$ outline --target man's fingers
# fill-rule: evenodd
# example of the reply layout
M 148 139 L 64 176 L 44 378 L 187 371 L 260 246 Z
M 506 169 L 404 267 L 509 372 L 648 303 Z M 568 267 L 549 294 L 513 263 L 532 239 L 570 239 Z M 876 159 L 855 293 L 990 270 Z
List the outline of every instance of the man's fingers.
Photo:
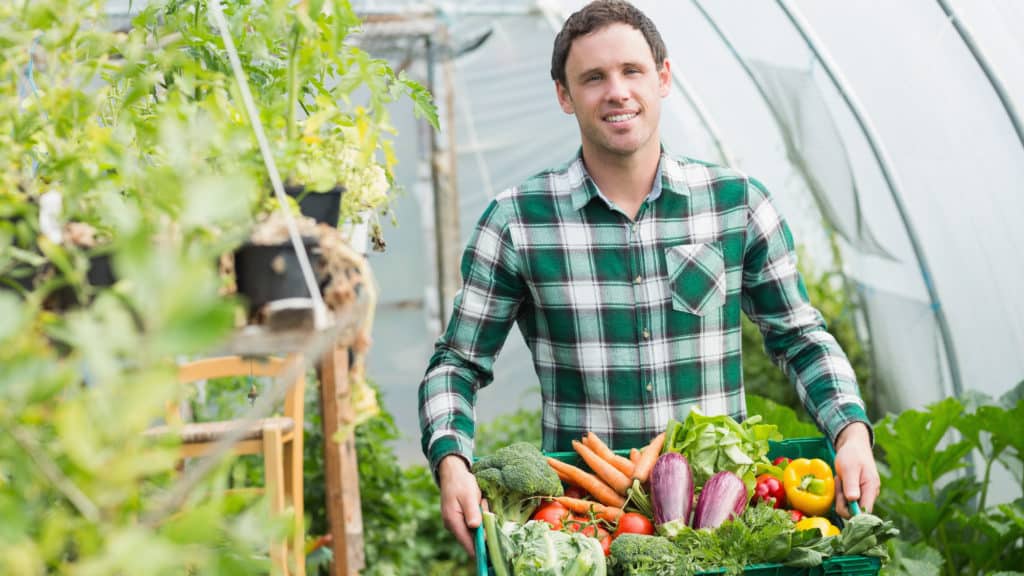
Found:
M 474 539 L 467 525 L 467 521 L 460 507 L 457 503 L 455 505 L 449 506 L 445 506 L 442 512 L 442 517 L 446 527 L 469 554 L 471 558 L 475 557 L 475 552 Z
M 838 480 L 837 492 L 842 494 L 846 502 L 855 501 L 859 501 L 861 496 L 861 491 L 860 487 L 861 481 L 861 469 L 858 467 L 852 467 L 848 470 L 844 470 L 844 472 Z
M 847 501 L 844 495 L 843 483 L 841 476 L 836 476 L 835 479 L 836 484 L 835 487 L 835 509 L 837 514 L 844 519 L 848 519 L 851 515 Z
M 481 505 L 481 501 L 479 497 L 475 498 L 466 498 L 461 504 L 464 512 L 465 522 L 468 528 L 472 530 L 478 527 L 482 522 Z

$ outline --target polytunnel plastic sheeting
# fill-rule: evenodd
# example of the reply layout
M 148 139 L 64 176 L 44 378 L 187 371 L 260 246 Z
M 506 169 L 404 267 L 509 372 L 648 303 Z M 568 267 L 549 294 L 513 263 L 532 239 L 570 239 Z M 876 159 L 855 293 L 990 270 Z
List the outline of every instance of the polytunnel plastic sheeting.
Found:
M 794 1 L 853 92 L 890 159 L 909 223 L 933 272 L 930 278 L 949 322 L 965 388 L 997 396 L 1024 377 L 1024 301 L 1016 295 L 1024 280 L 1020 254 L 1024 252 L 1024 152 L 992 87 L 935 0 L 832 2 Z M 807 88 L 816 87 L 845 150 L 863 218 L 878 244 L 894 257 L 886 260 L 841 241 L 845 268 L 864 302 L 883 405 L 892 410 L 921 406 L 950 393 L 952 388 L 934 309 L 901 214 L 868 143 L 849 108 L 777 4 L 771 1 L 701 0 L 744 57 L 778 69 L 810 71 Z M 455 108 L 462 235 L 465 239 L 490 196 L 540 169 L 565 161 L 579 146 L 575 121 L 558 110 L 548 72 L 553 31 L 545 15 L 473 17 L 469 30 L 490 19 L 494 34 L 479 48 L 455 61 Z M 767 183 L 799 240 L 812 251 L 829 251 L 805 180 L 787 157 L 786 143 L 764 100 L 691 2 L 648 1 L 636 2 L 655 20 L 667 42 L 674 72 L 694 89 L 739 169 Z M 1018 29 L 1024 18 L 1024 4 L 1011 0 L 949 0 L 995 68 L 1019 111 L 1024 105 L 1024 43 Z M 671 151 L 720 163 L 718 151 L 676 84 L 663 105 L 663 136 Z M 536 382 L 520 337 L 512 335 L 496 367 L 495 385 L 480 392 L 481 419 L 496 403 L 509 410 L 520 405 L 521 394 Z M 470 18 L 458 12 L 467 8 L 508 12 L 537 5 L 531 0 L 515 2 L 469 1 L 433 4 L 455 31 Z M 835 198 L 844 169 L 824 167 L 822 189 L 839 221 L 851 218 L 848 188 Z M 370 366 L 386 392 L 392 386 L 385 357 Z M 550 0 L 544 3 L 566 14 L 582 5 L 582 0 Z M 353 2 L 357 8 L 384 7 L 396 9 L 421 2 Z M 432 245 L 404 246 L 389 241 L 391 250 L 420 250 L 432 256 Z M 813 139 L 801 141 L 808 157 L 822 153 Z M 398 126 L 404 135 L 416 128 Z
M 857 182 L 854 180 L 849 158 L 826 104 L 809 71 L 779 67 L 751 60 L 750 65 L 756 73 L 772 108 L 780 119 L 780 130 L 784 135 L 788 158 L 803 174 L 825 217 L 839 234 L 854 248 L 862 252 L 888 258 L 892 257 L 878 241 L 872 231 L 870 223 L 864 219 Z
M 805 15 L 855 90 L 890 154 L 903 188 L 903 199 L 933 273 L 933 281 L 950 324 L 964 387 L 996 396 L 1016 384 L 1024 373 L 1024 333 L 1024 308 L 1016 294 L 1024 276 L 1020 255 L 1024 242 L 1024 231 L 1018 222 L 1024 213 L 1024 151 L 1005 112 L 980 68 L 935 3 L 921 0 L 911 2 L 838 4 L 800 3 Z M 885 318 L 872 318 L 875 329 L 898 334 L 903 325 Z M 878 188 L 872 190 L 880 202 L 889 191 Z M 871 42 L 864 42 L 866 30 L 871 30 Z M 925 389 L 925 381 L 913 389 Z M 894 387 L 911 383 L 895 382 Z
M 860 284 L 857 290 L 863 298 L 869 320 L 870 344 L 876 372 L 873 376 L 874 388 L 866 393 L 873 395 L 872 402 L 884 412 L 898 412 L 899 406 L 922 406 L 945 398 L 952 391 L 944 367 L 942 348 L 931 307 L 917 300 Z M 929 385 L 905 386 L 883 385 L 895 382 L 923 382 Z M 887 330 L 887 324 L 898 324 L 902 328 L 898 331 Z

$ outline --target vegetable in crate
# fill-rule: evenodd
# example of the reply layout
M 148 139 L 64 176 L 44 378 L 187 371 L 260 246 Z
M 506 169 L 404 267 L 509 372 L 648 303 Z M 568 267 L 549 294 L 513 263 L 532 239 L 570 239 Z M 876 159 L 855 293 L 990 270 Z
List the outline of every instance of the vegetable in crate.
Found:
M 757 476 L 753 497 L 751 502 L 755 504 L 761 501 L 768 502 L 775 508 L 784 508 L 786 501 L 785 489 L 781 479 L 768 473 Z
M 796 523 L 795 528 L 797 531 L 818 529 L 823 537 L 836 536 L 840 534 L 840 530 L 830 522 L 827 518 L 816 516 L 810 516 L 802 519 Z
M 750 493 L 754 489 L 757 463 L 768 464 L 769 440 L 780 441 L 782 437 L 775 425 L 761 423 L 761 417 L 754 415 L 740 424 L 728 415 L 705 416 L 694 407 L 684 422 L 670 421 L 667 427 L 663 452 L 677 452 L 686 456 L 693 472 L 695 486 L 700 487 L 715 473 L 725 470 L 733 472 L 743 480 Z
M 510 568 L 512 576 L 605 576 L 607 572 L 604 553 L 598 540 L 579 533 L 570 533 L 552 530 L 544 522 L 530 522 L 507 533 L 511 546 Z
M 613 574 L 625 576 L 673 576 L 686 573 L 685 567 L 689 561 L 668 538 L 627 533 L 615 538 L 610 546 L 609 567 Z
M 494 454 L 482 457 L 473 464 L 472 469 L 483 495 L 487 499 L 490 511 L 497 515 L 502 522 L 525 523 L 540 503 L 540 497 L 551 497 L 563 495 L 563 488 L 557 474 L 549 466 L 545 457 L 538 448 L 529 443 L 518 442 L 497 450 Z
M 650 475 L 650 499 L 653 510 L 653 520 L 660 534 L 670 536 L 678 532 L 681 527 L 688 526 L 693 503 L 694 488 L 693 477 L 689 464 L 685 456 L 671 452 L 660 455 Z
M 783 481 L 789 505 L 809 516 L 821 516 L 827 513 L 832 507 L 835 493 L 834 479 L 831 468 L 828 463 L 820 459 L 797 458 L 788 464 L 783 473 Z
M 850 555 L 856 554 L 881 558 L 883 563 L 889 560 L 886 542 L 899 535 L 899 530 L 894 527 L 892 521 L 885 521 L 874 515 L 867 513 L 861 513 L 847 521 L 841 533 L 836 547 L 839 553 Z
M 747 488 L 742 479 L 734 473 L 727 471 L 722 471 L 711 477 L 705 484 L 698 500 L 692 524 L 695 529 L 710 528 L 716 528 L 726 521 L 740 515 L 746 507 L 748 500 Z

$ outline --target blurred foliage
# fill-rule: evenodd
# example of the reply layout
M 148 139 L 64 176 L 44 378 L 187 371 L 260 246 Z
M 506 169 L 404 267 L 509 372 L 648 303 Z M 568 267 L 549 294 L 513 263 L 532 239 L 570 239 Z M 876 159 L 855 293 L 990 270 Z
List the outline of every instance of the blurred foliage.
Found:
M 267 543 L 288 531 L 287 519 L 270 520 L 265 501 L 224 493 L 229 484 L 254 481 L 246 462 L 225 457 L 218 470 L 193 483 L 175 471 L 177 445 L 146 438 L 144 431 L 162 418 L 166 402 L 183 400 L 185 389 L 176 383 L 175 359 L 216 351 L 234 330 L 238 302 L 221 294 L 216 260 L 244 240 L 266 193 L 264 168 L 219 36 L 209 20 L 207 1 L 175 0 L 146 3 L 125 33 L 112 31 L 103 0 L 38 0 L 0 3 L 0 243 L 0 475 L 0 574 L 227 574 L 268 573 Z M 282 118 L 279 94 L 295 84 L 279 60 L 289 53 L 288 32 L 305 30 L 301 61 L 317 67 L 299 74 L 304 92 L 333 97 L 332 107 L 351 112 L 367 156 L 386 150 L 390 128 L 383 105 L 402 95 L 413 97 L 418 110 L 435 122 L 428 94 L 408 78 L 384 75 L 385 63 L 339 44 L 357 24 L 347 0 L 274 1 L 226 3 L 227 16 L 265 121 Z M 318 49 L 357 62 L 332 92 L 322 81 L 332 70 L 316 66 Z M 91 256 L 99 250 L 111 255 L 116 284 L 96 287 L 86 280 Z M 96 233 L 97 246 L 64 241 L 56 236 L 69 223 L 88 223 Z M 43 195 L 58 192 L 62 201 L 53 214 L 56 235 L 39 224 Z M 373 96 L 362 110 L 349 106 L 348 92 L 365 85 Z M 64 303 L 53 296 L 69 288 L 75 297 Z M 306 429 L 319 429 L 318 417 L 311 417 Z

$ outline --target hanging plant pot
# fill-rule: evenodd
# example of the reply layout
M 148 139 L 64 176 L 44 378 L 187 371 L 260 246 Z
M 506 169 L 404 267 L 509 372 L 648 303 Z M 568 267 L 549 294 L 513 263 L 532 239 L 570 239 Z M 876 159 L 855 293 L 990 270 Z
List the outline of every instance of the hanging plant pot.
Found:
M 86 284 L 94 288 L 102 288 L 109 287 L 115 284 L 116 280 L 111 263 L 111 254 L 107 253 L 92 254 L 88 259 L 89 265 L 86 275 Z M 80 293 L 70 286 L 65 285 L 51 294 L 48 298 L 56 310 L 66 310 L 83 303 L 80 298 Z
M 250 316 L 254 316 L 266 303 L 291 298 L 310 298 L 302 273 L 297 256 L 290 241 L 279 244 L 271 245 L 244 244 L 234 252 L 234 268 L 238 293 L 246 298 Z M 321 282 L 320 246 L 316 238 L 303 237 L 303 241 L 311 262 L 319 286 Z
M 322 223 L 335 228 L 338 225 L 342 194 L 346 189 L 340 185 L 326 191 L 307 191 L 305 186 L 286 186 L 285 190 L 288 195 L 297 199 L 302 214 L 314 219 L 318 223 Z

